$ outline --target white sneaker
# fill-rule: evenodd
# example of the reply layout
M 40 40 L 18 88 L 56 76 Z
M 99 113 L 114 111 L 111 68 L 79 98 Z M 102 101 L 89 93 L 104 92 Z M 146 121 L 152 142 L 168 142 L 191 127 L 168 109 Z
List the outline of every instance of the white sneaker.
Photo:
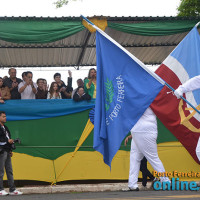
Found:
M 12 191 L 14 192 L 9 192 L 9 195 L 22 195 L 24 193 L 17 190 Z
M 9 194 L 5 191 L 5 190 L 1 190 L 0 192 L 0 196 L 5 196 Z

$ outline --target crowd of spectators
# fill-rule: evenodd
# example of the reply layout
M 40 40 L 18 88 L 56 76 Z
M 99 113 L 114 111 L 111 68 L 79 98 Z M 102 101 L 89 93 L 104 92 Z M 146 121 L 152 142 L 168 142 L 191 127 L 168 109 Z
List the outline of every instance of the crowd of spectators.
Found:
M 77 88 L 73 90 L 72 83 L 72 75 L 71 71 L 67 71 L 69 76 L 67 82 L 67 86 L 61 78 L 61 73 L 55 73 L 53 77 L 55 81 L 51 83 L 50 88 L 49 87 L 46 80 L 43 78 L 39 78 L 35 84 L 33 81 L 33 74 L 30 70 L 22 73 L 22 79 L 16 77 L 17 73 L 16 68 L 10 68 L 8 71 L 9 77 L 6 76 L 2 78 L 0 76 L 0 103 L 5 103 L 5 100 L 14 99 L 72 99 L 78 102 L 84 100 L 89 100 L 96 97 L 96 70 L 93 68 L 89 70 L 88 76 L 84 80 L 80 79 L 77 80 Z

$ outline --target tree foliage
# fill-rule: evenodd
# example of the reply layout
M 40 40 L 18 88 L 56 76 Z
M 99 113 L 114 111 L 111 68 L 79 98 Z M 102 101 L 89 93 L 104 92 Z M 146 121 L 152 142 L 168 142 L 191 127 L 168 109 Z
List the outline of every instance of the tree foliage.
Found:
M 200 0 L 181 0 L 180 4 L 177 10 L 178 10 L 178 16 L 188 17 L 189 16 L 193 17 L 198 16 L 200 16 Z
M 64 5 L 67 5 L 70 0 L 58 0 L 55 2 L 54 3 L 56 6 L 56 8 L 60 8 Z

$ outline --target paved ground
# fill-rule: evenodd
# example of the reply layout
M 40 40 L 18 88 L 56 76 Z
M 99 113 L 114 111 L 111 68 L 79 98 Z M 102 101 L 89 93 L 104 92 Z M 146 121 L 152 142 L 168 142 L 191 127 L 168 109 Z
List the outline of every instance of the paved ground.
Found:
M 140 192 L 132 191 L 126 191 L 128 188 L 126 183 L 102 183 L 98 184 L 72 184 L 52 186 L 47 186 L 23 187 L 18 189 L 25 194 L 21 196 L 10 196 L 0 197 L 0 199 L 11 200 L 9 199 L 22 200 L 53 200 L 75 199 L 88 200 L 92 199 L 99 200 L 131 200 L 129 199 L 136 200 L 134 199 L 148 200 L 157 199 L 155 200 L 176 199 L 185 199 L 183 200 L 192 199 L 200 199 L 200 191 L 155 191 L 150 188 L 151 184 L 152 183 L 148 183 L 148 190 L 144 190 L 140 185 Z
M 73 192 L 77 193 L 84 192 L 93 192 L 112 191 L 120 191 L 128 189 L 127 184 L 128 183 L 101 183 L 99 184 L 73 184 L 50 186 L 52 185 L 45 186 L 34 186 L 36 187 L 31 186 L 27 187 L 25 186 L 21 188 L 17 188 L 25 194 L 41 194 L 60 193 L 69 193 Z M 4 190 L 8 191 L 8 187 Z M 150 183 L 148 183 L 149 185 L 150 187 Z

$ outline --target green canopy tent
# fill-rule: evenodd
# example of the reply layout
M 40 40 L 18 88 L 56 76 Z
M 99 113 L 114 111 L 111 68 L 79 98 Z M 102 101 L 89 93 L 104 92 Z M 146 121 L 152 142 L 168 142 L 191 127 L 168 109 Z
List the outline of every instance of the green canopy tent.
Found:
M 79 66 L 96 66 L 95 39 L 95 33 L 90 31 L 84 26 L 80 17 L 47 18 L 25 17 L 0 17 L 0 67 L 48 67 L 73 66 L 79 69 Z M 89 19 L 97 19 L 98 21 L 105 20 L 105 32 L 127 49 L 144 63 L 151 65 L 160 64 L 199 20 L 199 18 L 161 17 L 102 17 L 94 17 Z

